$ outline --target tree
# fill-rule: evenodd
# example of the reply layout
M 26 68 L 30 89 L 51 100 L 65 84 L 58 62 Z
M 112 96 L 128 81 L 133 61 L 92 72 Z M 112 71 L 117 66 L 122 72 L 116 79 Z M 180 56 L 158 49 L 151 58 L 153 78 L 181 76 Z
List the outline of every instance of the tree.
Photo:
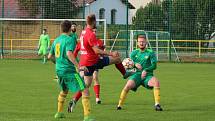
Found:
M 160 4 L 156 4 L 150 3 L 145 7 L 141 7 L 137 10 L 135 18 L 134 17 L 133 22 L 136 27 L 136 29 L 142 29 L 152 31 L 160 31 L 164 30 L 164 14 Z

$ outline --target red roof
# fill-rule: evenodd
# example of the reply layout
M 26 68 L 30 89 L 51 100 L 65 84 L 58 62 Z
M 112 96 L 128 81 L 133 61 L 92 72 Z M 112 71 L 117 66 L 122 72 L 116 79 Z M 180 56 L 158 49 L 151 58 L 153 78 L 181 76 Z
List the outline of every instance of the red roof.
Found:
M 4 18 L 30 18 L 30 16 L 27 11 L 20 8 L 18 4 L 18 1 L 16 0 L 4 0 Z M 0 9 L 0 17 L 2 17 L 2 9 Z M 0 4 L 2 7 L 2 0 L 1 0 Z

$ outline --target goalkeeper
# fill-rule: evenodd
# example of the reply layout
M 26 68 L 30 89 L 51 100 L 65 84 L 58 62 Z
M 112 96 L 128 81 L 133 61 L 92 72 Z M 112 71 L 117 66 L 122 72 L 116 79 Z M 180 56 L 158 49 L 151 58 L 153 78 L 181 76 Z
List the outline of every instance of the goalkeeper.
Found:
M 43 58 L 43 63 L 46 63 L 47 59 L 47 56 L 50 45 L 50 39 L 48 34 L 47 33 L 47 29 L 43 29 L 43 31 L 41 35 L 40 36 L 39 42 L 38 45 L 38 55 L 41 56 L 42 54 Z
M 151 49 L 147 49 L 147 41 L 145 35 L 138 35 L 138 37 L 137 41 L 139 49 L 132 51 L 130 57 L 134 62 L 135 66 L 137 69 L 136 73 L 135 73 L 129 77 L 129 79 L 123 89 L 120 96 L 119 102 L 117 108 L 117 110 L 121 110 L 122 106 L 129 91 L 129 90 L 136 91 L 138 87 L 142 85 L 143 86 L 148 89 L 153 89 L 154 94 L 155 106 L 155 110 L 158 111 L 162 111 L 162 109 L 160 103 L 160 84 L 157 78 L 154 77 L 153 72 L 156 68 L 157 62 L 156 57 L 154 53 Z

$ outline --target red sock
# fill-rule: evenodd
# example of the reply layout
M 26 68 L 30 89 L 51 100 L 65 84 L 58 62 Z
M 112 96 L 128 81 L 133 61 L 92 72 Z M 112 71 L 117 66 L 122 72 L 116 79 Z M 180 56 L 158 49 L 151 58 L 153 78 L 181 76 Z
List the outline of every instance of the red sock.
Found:
M 77 102 L 80 98 L 82 95 L 81 91 L 77 92 L 73 97 L 73 101 L 74 100 Z
M 99 99 L 100 93 L 100 85 L 94 85 L 94 91 L 97 99 L 98 97 Z
M 123 63 L 117 63 L 119 64 L 115 64 L 116 68 L 120 71 L 122 75 L 125 75 L 126 71 L 123 65 L 121 64 Z

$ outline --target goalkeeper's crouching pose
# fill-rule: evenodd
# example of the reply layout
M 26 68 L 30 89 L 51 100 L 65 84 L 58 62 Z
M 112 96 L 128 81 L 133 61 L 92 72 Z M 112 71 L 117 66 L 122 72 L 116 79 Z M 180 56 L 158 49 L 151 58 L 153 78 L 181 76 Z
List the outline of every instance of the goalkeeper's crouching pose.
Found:
M 121 110 L 124 102 L 128 93 L 130 90 L 135 91 L 136 91 L 138 87 L 142 85 L 143 86 L 148 89 L 153 89 L 154 94 L 155 106 L 155 110 L 158 111 L 162 111 L 163 109 L 161 108 L 160 101 L 160 84 L 158 80 L 154 77 L 153 72 L 156 68 L 157 62 L 156 57 L 153 51 L 149 49 L 147 49 L 147 41 L 145 35 L 139 35 L 137 41 L 139 49 L 132 51 L 130 58 L 134 61 L 135 67 L 137 70 L 134 74 L 130 76 L 128 81 L 127 82 L 121 93 L 119 101 L 117 108 L 117 110 Z

